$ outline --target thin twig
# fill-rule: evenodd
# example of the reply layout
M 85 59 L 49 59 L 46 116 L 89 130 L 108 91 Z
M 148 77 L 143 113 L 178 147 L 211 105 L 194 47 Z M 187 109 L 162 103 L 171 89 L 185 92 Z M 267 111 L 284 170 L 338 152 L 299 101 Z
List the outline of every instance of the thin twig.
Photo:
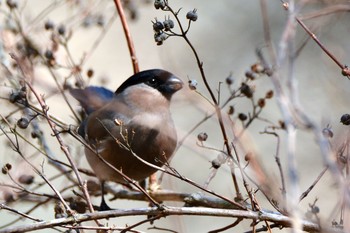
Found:
M 136 51 L 134 46 L 132 38 L 127 22 L 122 5 L 121 0 L 114 0 L 114 2 L 115 4 L 120 17 L 124 32 L 127 42 L 131 59 L 132 64 L 133 68 L 134 74 L 139 72 L 139 67 L 138 60 L 136 55 Z

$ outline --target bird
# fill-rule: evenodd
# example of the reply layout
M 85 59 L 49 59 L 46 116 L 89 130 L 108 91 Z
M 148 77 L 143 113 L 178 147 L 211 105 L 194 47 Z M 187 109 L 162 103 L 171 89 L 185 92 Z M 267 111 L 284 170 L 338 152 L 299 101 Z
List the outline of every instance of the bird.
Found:
M 101 183 L 102 195 L 100 210 L 111 210 L 104 199 L 104 182 L 109 181 L 124 184 L 128 183 L 124 178 L 102 160 L 99 156 L 111 165 L 133 180 L 142 181 L 157 171 L 156 167 L 148 165 L 151 164 L 161 167 L 170 160 L 177 146 L 177 134 L 170 111 L 170 103 L 173 95 L 183 87 L 183 82 L 170 72 L 160 69 L 152 69 L 142 71 L 131 76 L 113 92 L 103 87 L 89 86 L 83 89 L 71 88 L 70 93 L 81 105 L 87 116 L 80 124 L 78 128 L 78 133 L 86 142 L 89 146 L 85 146 L 85 154 L 89 164 Z

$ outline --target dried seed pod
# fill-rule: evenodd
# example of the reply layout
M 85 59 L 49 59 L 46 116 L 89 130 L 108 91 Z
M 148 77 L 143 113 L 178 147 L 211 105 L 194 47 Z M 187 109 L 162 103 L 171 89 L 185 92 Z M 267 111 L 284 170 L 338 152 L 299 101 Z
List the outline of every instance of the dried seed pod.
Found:
M 208 134 L 204 132 L 202 132 L 197 135 L 197 139 L 201 142 L 206 141 L 208 137 Z
M 30 122 L 27 118 L 24 117 L 20 118 L 17 122 L 17 126 L 22 129 L 26 129 L 28 126 Z
M 34 180 L 34 176 L 30 175 L 21 175 L 18 179 L 19 183 L 25 184 L 27 185 L 32 184 Z
M 350 125 L 350 114 L 343 114 L 341 117 L 340 122 L 345 125 Z
M 245 83 L 242 83 L 241 86 L 240 90 L 242 94 L 246 96 L 247 98 L 251 98 L 253 95 L 253 91 L 251 87 Z
M 197 9 L 193 9 L 192 11 L 187 12 L 186 17 L 188 19 L 191 21 L 196 21 L 198 18 Z
M 260 98 L 258 101 L 258 106 L 261 108 L 265 107 L 265 105 L 266 103 L 264 98 Z
M 193 80 L 190 80 L 188 81 L 190 90 L 196 90 L 196 88 L 198 84 L 198 82 L 197 81 L 192 79 Z
M 154 6 L 156 9 L 160 9 L 163 10 L 165 8 L 166 4 L 164 0 L 155 0 L 154 5 Z
M 272 98 L 274 93 L 273 94 L 273 90 L 270 90 L 266 93 L 265 98 L 267 99 L 271 99 Z
M 164 28 L 164 27 L 163 23 L 159 21 L 158 22 L 157 18 L 155 22 L 153 22 L 153 29 L 155 32 L 159 32 L 163 30 Z
M 44 25 L 45 29 L 46 30 L 50 30 L 54 29 L 54 23 L 52 21 L 48 20 L 49 21 L 46 21 Z
M 239 113 L 238 118 L 242 121 L 248 120 L 246 119 L 248 118 L 246 114 L 242 113 Z
M 165 32 L 166 31 L 170 31 L 173 27 L 174 29 L 174 22 L 170 19 L 165 20 L 163 23 Z
M 233 115 L 235 111 L 234 106 L 230 105 L 232 106 L 229 106 L 228 113 L 229 115 Z

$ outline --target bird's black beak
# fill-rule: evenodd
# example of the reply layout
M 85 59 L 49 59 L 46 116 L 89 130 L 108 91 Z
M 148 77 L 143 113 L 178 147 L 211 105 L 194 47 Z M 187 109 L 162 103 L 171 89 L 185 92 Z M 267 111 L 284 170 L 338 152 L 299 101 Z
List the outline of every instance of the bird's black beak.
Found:
M 184 85 L 182 81 L 183 80 L 181 80 L 175 76 L 173 76 L 167 80 L 166 85 L 169 88 L 167 88 L 169 92 L 174 93 L 181 89 L 182 89 L 183 85 Z

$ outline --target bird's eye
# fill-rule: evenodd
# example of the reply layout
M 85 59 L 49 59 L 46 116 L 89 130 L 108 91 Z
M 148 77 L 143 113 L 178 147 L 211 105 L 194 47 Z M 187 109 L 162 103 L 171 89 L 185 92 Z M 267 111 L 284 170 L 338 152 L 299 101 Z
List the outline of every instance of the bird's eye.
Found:
M 147 83 L 148 85 L 154 87 L 158 84 L 158 80 L 156 78 L 152 78 L 148 80 Z

